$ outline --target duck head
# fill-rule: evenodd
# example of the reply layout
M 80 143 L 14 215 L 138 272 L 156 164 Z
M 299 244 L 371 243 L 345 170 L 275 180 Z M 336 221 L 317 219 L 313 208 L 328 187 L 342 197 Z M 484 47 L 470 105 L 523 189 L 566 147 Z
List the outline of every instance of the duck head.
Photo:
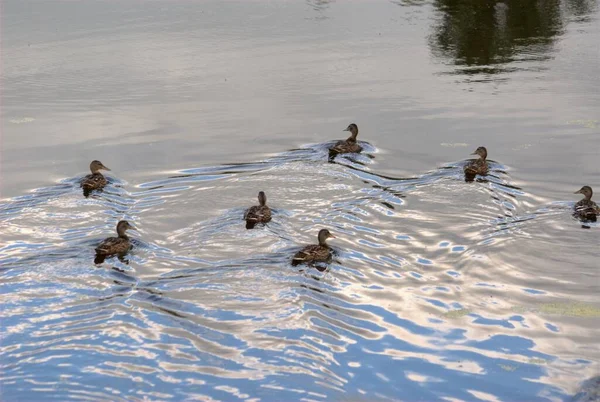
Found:
M 267 199 L 266 194 L 262 191 L 261 190 L 258 194 L 258 198 L 260 206 L 265 206 L 266 204 Z
M 593 194 L 592 188 L 589 186 L 584 186 L 579 190 L 574 193 L 577 194 L 583 194 L 585 198 L 585 199 L 590 200 Z
M 357 141 L 356 140 L 358 133 L 358 128 L 356 124 L 352 123 L 344 130 L 342 131 L 347 131 L 351 133 L 351 137 L 348 139 L 355 141 Z
M 326 240 L 329 238 L 334 238 L 336 237 L 332 235 L 328 229 L 321 229 L 319 232 L 318 237 L 319 245 L 324 246 L 326 246 Z
M 116 230 L 120 238 L 125 236 L 125 232 L 129 229 L 137 229 L 127 221 L 126 220 L 122 220 L 118 222 Z
M 90 164 L 90 169 L 93 174 L 100 172 L 98 171 L 100 170 L 104 170 L 109 171 L 111 170 L 107 167 L 103 165 L 103 163 L 98 160 L 93 160 Z
M 485 147 L 481 146 L 477 148 L 475 152 L 472 153 L 472 155 L 479 155 L 481 159 L 485 160 L 487 157 L 487 150 Z

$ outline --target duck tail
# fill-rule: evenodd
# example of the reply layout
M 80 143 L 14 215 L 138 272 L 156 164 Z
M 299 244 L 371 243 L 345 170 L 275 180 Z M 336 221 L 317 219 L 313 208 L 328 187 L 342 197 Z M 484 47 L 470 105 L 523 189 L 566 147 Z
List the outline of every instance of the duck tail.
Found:
M 97 264 L 102 264 L 105 260 L 107 256 L 105 254 L 99 253 L 97 251 L 96 257 L 95 255 L 94 263 Z
M 294 255 L 291 262 L 292 266 L 296 266 L 305 262 L 306 262 L 306 259 L 307 255 L 301 251 Z
M 339 152 L 334 149 L 330 149 L 328 155 L 328 162 L 333 163 L 334 161 L 334 160 L 339 153 Z

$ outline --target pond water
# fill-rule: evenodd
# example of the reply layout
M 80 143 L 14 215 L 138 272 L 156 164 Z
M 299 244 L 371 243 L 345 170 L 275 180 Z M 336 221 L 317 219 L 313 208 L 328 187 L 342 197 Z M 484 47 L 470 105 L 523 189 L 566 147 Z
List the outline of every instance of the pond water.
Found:
M 570 215 L 583 184 L 598 189 L 600 137 L 600 43 L 599 4 L 595 0 L 485 1 L 464 0 L 340 1 L 42 1 L 7 0 L 2 3 L 2 130 L 0 224 L 0 394 L 3 400 L 353 400 L 542 401 L 569 400 L 583 381 L 600 373 L 599 224 L 582 225 Z M 334 259 L 325 271 L 290 266 L 291 256 L 304 244 L 314 243 L 319 228 L 333 232 Z M 112 234 L 119 219 L 134 222 L 134 248 L 125 260 L 112 258 L 94 265 L 94 246 Z M 328 160 L 327 148 L 352 121 L 358 124 L 365 152 Z M 245 208 L 255 204 L 258 190 L 265 191 L 274 213 L 269 225 L 246 231 L 242 217 Z M 106 189 L 84 198 L 78 183 L 94 158 L 111 168 Z M 487 146 L 492 169 L 489 176 L 465 183 L 461 167 L 479 145 Z

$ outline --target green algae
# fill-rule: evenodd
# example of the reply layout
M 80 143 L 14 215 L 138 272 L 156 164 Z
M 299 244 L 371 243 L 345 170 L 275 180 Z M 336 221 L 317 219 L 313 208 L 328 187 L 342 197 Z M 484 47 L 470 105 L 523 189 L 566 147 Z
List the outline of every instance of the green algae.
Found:
M 578 302 L 573 302 L 571 303 L 547 303 L 539 306 L 539 312 L 546 314 L 552 314 L 573 317 L 600 317 L 600 308 L 589 304 Z
M 545 303 L 534 306 L 515 306 L 511 307 L 511 311 L 521 314 L 529 313 L 544 314 L 557 315 L 569 317 L 586 317 L 584 318 L 600 317 L 600 307 L 585 303 L 579 302 L 555 302 L 553 303 Z
M 508 372 L 512 372 L 516 370 L 517 368 L 517 366 L 507 365 L 503 364 L 499 364 L 499 367 L 504 370 Z
M 444 313 L 443 315 L 445 318 L 452 319 L 459 318 L 470 314 L 472 312 L 468 309 L 459 309 L 455 310 L 451 310 Z

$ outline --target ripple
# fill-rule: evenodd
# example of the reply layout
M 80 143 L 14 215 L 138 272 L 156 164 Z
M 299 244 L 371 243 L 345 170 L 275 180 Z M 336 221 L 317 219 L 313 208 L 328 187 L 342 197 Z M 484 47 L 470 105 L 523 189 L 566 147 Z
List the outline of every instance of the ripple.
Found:
M 527 192 L 511 184 L 507 168 L 494 162 L 491 175 L 473 183 L 464 183 L 460 162 L 411 178 L 383 176 L 373 171 L 378 150 L 364 143 L 366 153 L 356 156 L 339 155 L 330 161 L 327 142 L 288 151 L 257 162 L 182 169 L 128 190 L 129 185 L 114 179 L 105 191 L 83 199 L 75 177 L 0 204 L 6 240 L 0 249 L 0 290 L 3 294 L 1 355 L 8 392 L 17 396 L 58 388 L 58 397 L 82 399 L 205 399 L 292 398 L 323 399 L 360 394 L 370 399 L 385 398 L 425 399 L 515 396 L 498 384 L 509 381 L 528 395 L 546 394 L 561 399 L 568 385 L 555 383 L 571 353 L 556 346 L 555 339 L 573 328 L 559 318 L 542 320 L 527 301 L 559 296 L 518 265 L 509 246 L 514 240 L 538 239 L 540 231 L 567 212 L 571 205 L 547 204 L 530 211 L 535 203 Z M 98 267 L 93 262 L 93 248 L 101 238 L 112 234 L 118 219 L 135 221 L 134 247 L 125 260 L 109 259 Z M 335 260 L 324 270 L 291 267 L 290 258 L 302 245 L 315 243 L 319 227 L 328 227 L 338 237 L 331 241 Z M 258 188 L 267 192 L 273 213 L 272 223 L 246 231 L 242 213 L 254 203 Z M 512 275 L 503 274 L 493 255 L 503 255 Z M 579 361 L 568 371 L 573 374 L 592 363 Z M 534 358 L 552 363 L 543 366 L 527 363 Z M 447 383 L 470 384 L 458 391 Z M 201 384 L 204 394 L 188 390 Z M 392 380 L 389 371 L 406 373 Z M 515 316 L 514 303 L 524 306 Z M 135 395 L 120 392 L 137 388 Z

